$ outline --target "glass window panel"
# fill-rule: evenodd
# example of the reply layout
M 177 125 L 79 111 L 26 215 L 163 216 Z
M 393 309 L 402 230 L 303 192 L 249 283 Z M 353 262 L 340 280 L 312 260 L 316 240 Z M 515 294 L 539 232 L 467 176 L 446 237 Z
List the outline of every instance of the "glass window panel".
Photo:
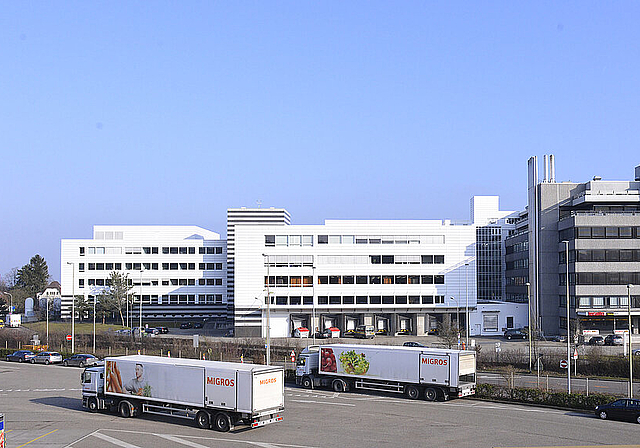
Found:
M 287 246 L 288 242 L 288 236 L 286 235 L 276 235 L 275 240 L 276 247 L 277 246 Z
M 369 303 L 372 304 L 381 304 L 381 296 L 370 296 L 369 299 Z
M 301 246 L 302 244 L 302 239 L 301 235 L 290 235 L 289 238 L 289 246 Z
M 329 244 L 341 244 L 341 236 L 339 235 L 329 235 Z
M 591 230 L 591 234 L 592 238 L 604 238 L 605 236 L 605 228 L 603 227 L 592 227 Z
M 342 244 L 354 244 L 355 242 L 355 236 L 351 235 L 343 235 L 342 238 Z
M 580 238 L 591 238 L 591 228 L 589 227 L 578 227 L 577 230 L 577 237 Z
M 318 244 L 327 244 L 328 242 L 328 236 L 326 235 L 318 235 Z
M 394 296 L 382 296 L 382 304 L 394 304 Z
M 618 228 L 616 227 L 606 227 L 605 232 L 606 238 L 618 238 Z
M 366 296 L 357 296 L 356 299 L 356 304 L 367 304 L 368 302 L 368 297 Z

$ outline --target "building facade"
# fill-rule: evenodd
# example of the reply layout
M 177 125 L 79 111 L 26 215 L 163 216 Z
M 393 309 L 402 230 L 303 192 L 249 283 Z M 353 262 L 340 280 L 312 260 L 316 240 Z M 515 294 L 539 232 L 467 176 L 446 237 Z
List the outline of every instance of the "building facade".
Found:
M 91 304 L 109 284 L 110 273 L 115 272 L 127 275 L 132 288 L 133 300 L 130 317 L 134 323 L 138 320 L 141 299 L 143 320 L 188 319 L 211 320 L 219 327 L 227 327 L 226 270 L 226 241 L 220 239 L 219 234 L 196 226 L 94 226 L 92 239 L 62 239 L 61 246 L 62 318 L 71 318 L 71 297 L 81 295 Z

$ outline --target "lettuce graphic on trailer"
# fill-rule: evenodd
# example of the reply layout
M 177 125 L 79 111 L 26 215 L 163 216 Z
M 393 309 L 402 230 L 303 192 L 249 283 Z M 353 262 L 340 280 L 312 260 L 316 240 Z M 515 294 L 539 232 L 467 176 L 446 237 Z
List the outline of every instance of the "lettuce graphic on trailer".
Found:
M 366 374 L 369 368 L 369 362 L 365 358 L 365 354 L 363 353 L 358 354 L 353 350 L 350 351 L 346 351 L 340 354 L 339 360 L 340 359 L 343 370 L 348 374 L 362 375 Z

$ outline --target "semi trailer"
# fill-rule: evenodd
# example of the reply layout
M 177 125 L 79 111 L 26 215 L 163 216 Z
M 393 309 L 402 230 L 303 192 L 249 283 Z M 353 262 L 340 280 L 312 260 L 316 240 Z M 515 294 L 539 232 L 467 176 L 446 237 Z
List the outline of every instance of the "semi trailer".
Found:
M 319 346 L 311 346 L 304 349 L 298 358 L 296 369 L 296 383 L 306 388 L 328 387 L 339 393 L 351 389 L 360 389 L 403 393 L 412 399 L 424 398 L 429 401 L 446 400 L 452 397 L 463 397 L 475 394 L 476 378 L 476 352 L 472 351 L 419 347 L 337 344 L 328 344 Z
M 281 421 L 284 408 L 284 371 L 282 367 L 178 358 L 138 355 L 105 358 L 104 365 L 87 368 L 82 372 L 82 406 L 92 412 L 104 411 L 115 411 L 122 417 L 135 417 L 144 413 L 164 415 L 193 419 L 199 428 L 212 428 L 225 433 L 239 424 L 247 424 L 253 428 Z

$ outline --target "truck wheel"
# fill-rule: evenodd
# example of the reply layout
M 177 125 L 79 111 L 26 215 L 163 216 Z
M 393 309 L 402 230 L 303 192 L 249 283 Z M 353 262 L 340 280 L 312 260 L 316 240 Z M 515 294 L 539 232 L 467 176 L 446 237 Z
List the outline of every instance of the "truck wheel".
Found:
M 419 398 L 420 392 L 418 388 L 413 385 L 409 385 L 405 387 L 405 392 L 408 398 L 414 400 Z
M 119 415 L 124 418 L 128 418 L 132 416 L 132 408 L 131 404 L 127 401 L 126 400 L 120 402 L 118 407 Z
M 94 413 L 98 411 L 98 406 L 97 399 L 93 397 L 90 397 L 88 401 L 88 408 L 90 412 Z
M 344 392 L 346 388 L 346 386 L 343 380 L 339 379 L 335 379 L 332 383 L 332 389 L 336 392 Z
M 226 413 L 222 412 L 220 412 L 215 416 L 214 423 L 215 429 L 220 432 L 228 432 L 230 429 L 231 425 L 229 417 Z
M 444 390 L 445 389 L 440 389 L 439 392 L 439 398 L 443 401 L 448 401 L 449 399 L 449 395 L 448 391 Z
M 195 421 L 197 426 L 201 429 L 209 429 L 210 427 L 210 418 L 209 414 L 205 411 L 200 411 L 196 413 Z
M 307 376 L 306 376 L 302 378 L 302 386 L 307 389 L 311 389 L 313 385 L 312 382 L 311 378 L 310 378 Z
M 436 389 L 432 387 L 429 387 L 425 389 L 424 395 L 426 400 L 429 401 L 435 401 L 437 398 L 437 393 Z

